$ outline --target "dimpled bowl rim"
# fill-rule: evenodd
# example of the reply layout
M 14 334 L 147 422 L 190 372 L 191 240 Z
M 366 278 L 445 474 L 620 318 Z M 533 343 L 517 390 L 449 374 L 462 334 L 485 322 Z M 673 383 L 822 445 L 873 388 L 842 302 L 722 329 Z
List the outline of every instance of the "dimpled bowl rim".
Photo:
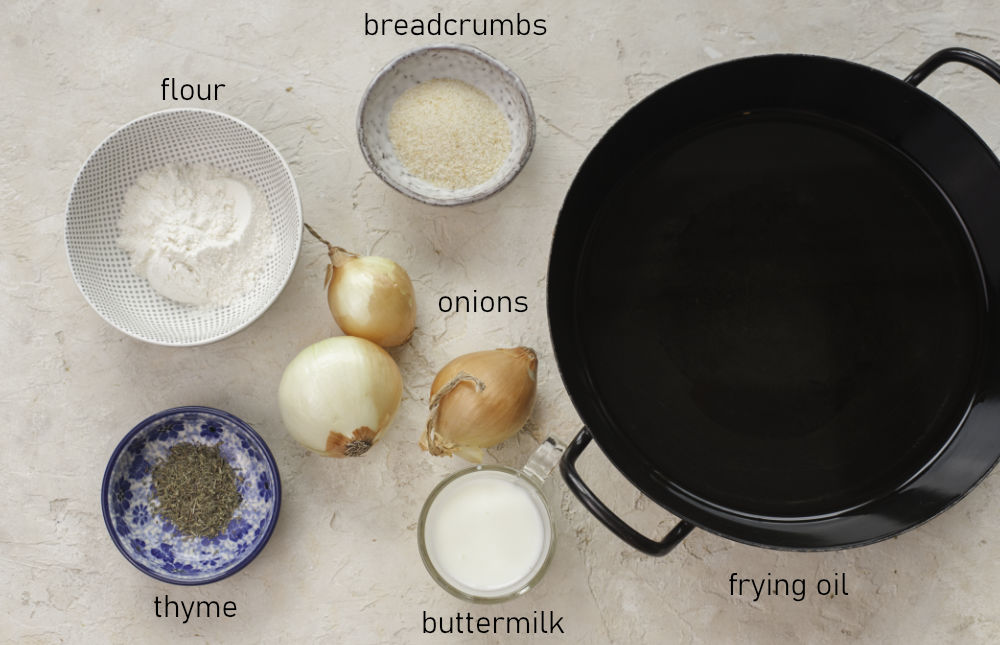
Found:
M 263 438 L 248 424 L 234 415 L 219 409 L 206 406 L 180 406 L 167 409 L 147 417 L 132 428 L 117 445 L 108 461 L 102 481 L 101 494 L 102 513 L 105 525 L 116 548 L 136 568 L 152 578 L 175 585 L 196 586 L 212 583 L 226 578 L 240 571 L 256 558 L 268 542 L 277 524 L 281 506 L 281 483 L 279 470 L 272 454 Z M 172 578 L 154 571 L 136 561 L 123 546 L 114 528 L 108 503 L 108 492 L 111 476 L 120 456 L 127 448 L 135 436 L 160 419 L 185 412 L 193 412 L 220 417 L 232 423 L 245 432 L 248 439 L 256 444 L 269 468 L 274 471 L 274 512 L 271 520 L 266 526 L 258 545 L 246 554 L 238 564 L 214 577 L 194 581 Z
M 81 166 L 75 177 L 69 192 L 64 209 L 65 220 L 84 171 L 99 152 L 113 139 L 127 129 L 135 126 L 144 121 L 166 113 L 181 112 L 197 112 L 208 113 L 229 119 L 259 137 L 274 154 L 280 162 L 290 181 L 295 202 L 295 209 L 301 230 L 303 218 L 301 200 L 295 177 L 283 156 L 270 140 L 256 129 L 240 119 L 221 111 L 203 108 L 185 107 L 178 107 L 154 111 L 133 119 L 124 124 L 105 137 L 92 151 Z M 236 327 L 218 335 L 190 342 L 168 342 L 142 337 L 122 328 L 107 316 L 96 306 L 91 297 L 82 287 L 70 254 L 69 240 L 64 231 L 63 246 L 74 282 L 86 301 L 99 317 L 120 332 L 134 339 L 159 346 L 177 347 L 205 345 L 227 338 L 245 329 L 262 316 L 273 304 L 285 289 L 297 265 L 301 249 L 301 235 L 296 238 L 293 260 L 287 273 L 272 297 L 262 306 L 258 312 Z
M 365 89 L 356 116 L 356 130 L 363 157 L 375 174 L 387 184 L 400 193 L 418 201 L 434 206 L 454 206 L 473 203 L 483 200 L 497 193 L 513 181 L 523 169 L 531 155 L 535 144 L 537 127 L 535 114 L 529 92 L 522 80 L 509 66 L 480 49 L 470 45 L 454 43 L 439 43 L 414 48 L 398 55 L 381 68 Z M 373 90 L 386 75 L 404 60 L 433 51 L 450 51 L 461 52 L 475 57 L 500 71 L 502 75 L 509 79 L 525 103 L 528 125 L 527 143 L 512 172 L 494 185 L 486 184 L 486 189 L 465 198 L 438 198 L 419 193 L 397 182 L 388 175 L 373 156 L 368 146 L 363 123 L 370 96 Z

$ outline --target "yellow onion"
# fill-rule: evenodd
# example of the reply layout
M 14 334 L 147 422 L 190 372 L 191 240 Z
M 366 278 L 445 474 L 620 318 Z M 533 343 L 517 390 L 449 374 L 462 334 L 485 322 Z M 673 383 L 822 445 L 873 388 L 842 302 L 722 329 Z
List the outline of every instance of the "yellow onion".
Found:
M 311 226 L 305 224 L 311 234 L 327 245 L 331 263 L 327 268 L 325 283 L 330 311 L 341 330 L 348 335 L 367 339 L 384 347 L 393 347 L 405 343 L 413 334 L 416 318 L 416 304 L 412 282 L 406 271 L 391 259 L 374 256 L 359 256 L 327 242 Z
M 402 390 L 401 374 L 394 360 L 384 349 L 365 339 L 345 336 L 322 340 L 302 350 L 286 367 L 279 385 L 279 407 L 286 429 L 299 443 L 312 450 L 331 457 L 349 457 L 362 455 L 378 440 L 393 418 L 401 402 Z
M 470 461 L 481 462 L 484 449 L 497 445 L 517 433 L 527 421 L 535 401 L 537 378 L 537 359 L 534 350 L 525 347 L 469 353 L 452 360 L 438 373 L 431 386 L 430 413 L 426 428 L 420 439 L 420 447 L 434 455 L 458 455 Z

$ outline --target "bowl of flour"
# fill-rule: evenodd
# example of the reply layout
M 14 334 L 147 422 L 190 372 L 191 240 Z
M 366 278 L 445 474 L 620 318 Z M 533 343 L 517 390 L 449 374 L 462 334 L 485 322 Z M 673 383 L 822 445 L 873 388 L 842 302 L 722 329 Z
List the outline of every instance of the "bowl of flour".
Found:
M 105 321 L 134 338 L 161 345 L 198 345 L 220 340 L 248 326 L 272 304 L 285 286 L 295 266 L 300 247 L 302 220 L 299 196 L 289 168 L 273 145 L 249 125 L 222 113 L 199 109 L 176 109 L 153 113 L 126 124 L 101 143 L 84 164 L 72 188 L 66 212 L 66 248 L 73 276 L 87 301 Z

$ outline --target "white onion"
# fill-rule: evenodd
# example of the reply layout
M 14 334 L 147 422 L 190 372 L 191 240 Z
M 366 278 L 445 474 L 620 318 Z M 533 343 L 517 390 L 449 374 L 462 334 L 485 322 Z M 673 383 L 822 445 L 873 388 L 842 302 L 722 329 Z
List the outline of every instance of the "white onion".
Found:
M 311 450 L 333 457 L 358 456 L 365 453 L 375 443 L 392 420 L 401 402 L 402 382 L 400 371 L 391 356 L 375 343 L 361 338 L 342 336 L 322 340 L 302 350 L 286 367 L 279 386 L 279 406 L 284 423 L 291 436 Z

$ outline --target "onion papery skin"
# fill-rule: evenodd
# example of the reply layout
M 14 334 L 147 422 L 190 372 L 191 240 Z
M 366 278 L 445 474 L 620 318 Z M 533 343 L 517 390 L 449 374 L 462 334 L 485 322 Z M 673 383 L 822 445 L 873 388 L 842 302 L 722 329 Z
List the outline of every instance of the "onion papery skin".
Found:
M 484 449 L 495 446 L 516 434 L 526 424 L 534 404 L 537 388 L 537 357 L 532 349 L 524 347 L 476 352 L 458 357 L 443 367 L 434 380 L 431 389 L 431 414 L 425 431 L 420 441 L 420 447 L 434 455 L 458 455 L 472 462 L 481 462 Z

